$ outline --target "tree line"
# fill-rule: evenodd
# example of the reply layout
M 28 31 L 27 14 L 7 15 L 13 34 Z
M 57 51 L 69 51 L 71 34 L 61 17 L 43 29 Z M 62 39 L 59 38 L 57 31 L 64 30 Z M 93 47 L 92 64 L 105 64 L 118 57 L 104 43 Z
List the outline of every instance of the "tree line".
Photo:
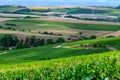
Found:
M 48 45 L 58 43 L 64 43 L 65 41 L 62 37 L 58 37 L 56 41 L 53 41 L 53 39 L 46 39 L 48 40 L 37 38 L 34 36 L 28 37 L 23 40 L 22 38 L 20 41 L 20 38 L 19 40 L 17 36 L 10 35 L 6 35 L 0 39 L 0 49 L 5 50 L 10 48 L 13 49 L 14 47 L 14 49 L 29 48 L 40 46 Z

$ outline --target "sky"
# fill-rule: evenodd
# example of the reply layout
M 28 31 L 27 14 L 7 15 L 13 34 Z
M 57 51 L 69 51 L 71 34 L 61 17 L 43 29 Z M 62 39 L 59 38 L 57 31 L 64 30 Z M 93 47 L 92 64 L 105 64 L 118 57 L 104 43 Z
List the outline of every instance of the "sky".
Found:
M 32 6 L 116 6 L 120 5 L 120 0 L 0 0 L 0 5 L 17 5 Z

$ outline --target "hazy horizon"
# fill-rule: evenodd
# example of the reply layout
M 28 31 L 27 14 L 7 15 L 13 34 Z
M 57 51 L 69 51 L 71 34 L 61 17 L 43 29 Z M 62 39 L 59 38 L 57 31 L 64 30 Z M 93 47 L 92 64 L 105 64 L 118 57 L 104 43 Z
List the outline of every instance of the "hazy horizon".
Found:
M 3 0 L 5 1 L 1 0 L 0 1 L 0 5 L 16 5 L 31 6 L 116 6 L 120 5 L 120 0 L 109 0 L 111 1 L 107 0 L 95 0 L 97 1 L 89 0 L 73 0 L 75 1 L 71 0 L 65 0 L 67 1 L 61 0 L 44 0 L 46 1 L 40 0 L 23 0 L 25 1 L 21 0 Z

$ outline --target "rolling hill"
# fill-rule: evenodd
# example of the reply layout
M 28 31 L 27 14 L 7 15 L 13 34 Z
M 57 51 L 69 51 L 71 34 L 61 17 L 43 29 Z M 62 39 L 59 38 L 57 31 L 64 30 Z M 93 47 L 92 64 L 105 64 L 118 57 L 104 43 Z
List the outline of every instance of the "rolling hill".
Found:
M 106 46 L 112 47 L 110 46 L 114 47 L 114 48 L 119 50 L 120 49 L 119 45 L 120 46 L 119 42 L 120 40 L 119 36 L 118 38 L 114 38 L 100 39 L 79 41 L 73 42 L 62 44 L 47 45 L 42 47 L 40 47 L 29 49 L 24 49 L 9 51 L 1 51 L 0 59 L 1 61 L 0 63 L 3 64 L 9 63 L 8 64 L 21 62 L 21 63 L 25 61 L 25 62 L 27 61 L 42 60 L 46 60 L 59 58 L 68 57 L 82 55 L 86 55 L 96 53 L 107 52 L 111 50 Z M 91 44 L 89 45 L 98 44 L 98 45 L 101 44 L 107 47 L 104 47 L 103 48 L 100 46 L 97 47 L 96 45 L 96 48 L 92 47 L 93 48 L 86 47 L 82 48 L 84 47 L 80 47 L 80 45 L 85 45 L 87 44 Z M 3 52 L 5 52 L 7 53 L 2 55 Z
M 119 68 L 120 66 L 119 51 L 101 52 L 103 49 L 99 50 L 95 49 L 93 49 L 89 51 L 89 49 L 85 49 L 84 51 L 80 51 L 84 49 L 73 48 L 75 49 L 70 48 L 60 47 L 58 48 L 54 47 L 61 44 L 55 44 L 57 45 L 52 45 L 30 49 L 23 49 L 11 51 L 6 51 L 5 50 L 6 54 L 1 54 L 0 59 L 0 79 L 24 79 L 32 80 L 39 79 L 51 79 L 55 80 L 64 79 L 72 79 L 76 80 L 83 79 L 102 79 L 102 80 L 106 78 L 113 79 L 120 79 L 120 75 L 119 73 L 120 69 Z M 95 44 L 102 43 L 108 45 L 119 45 L 119 42 L 120 38 L 109 38 L 105 39 L 91 40 L 72 42 L 73 43 L 66 43 L 61 46 L 73 46 L 77 44 L 86 44 L 90 43 Z M 48 60 L 46 60 L 44 59 L 47 58 Z M 57 59 L 57 58 L 61 58 L 62 59 Z M 50 60 L 48 59 L 52 59 L 54 60 Z M 111 41 L 112 39 L 112 43 Z

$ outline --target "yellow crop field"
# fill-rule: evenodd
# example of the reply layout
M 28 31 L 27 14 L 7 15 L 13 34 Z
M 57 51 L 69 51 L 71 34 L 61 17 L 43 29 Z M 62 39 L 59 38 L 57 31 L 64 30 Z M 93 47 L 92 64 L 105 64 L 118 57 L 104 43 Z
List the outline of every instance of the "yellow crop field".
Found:
M 48 10 L 48 8 L 44 7 L 30 7 L 31 10 Z

